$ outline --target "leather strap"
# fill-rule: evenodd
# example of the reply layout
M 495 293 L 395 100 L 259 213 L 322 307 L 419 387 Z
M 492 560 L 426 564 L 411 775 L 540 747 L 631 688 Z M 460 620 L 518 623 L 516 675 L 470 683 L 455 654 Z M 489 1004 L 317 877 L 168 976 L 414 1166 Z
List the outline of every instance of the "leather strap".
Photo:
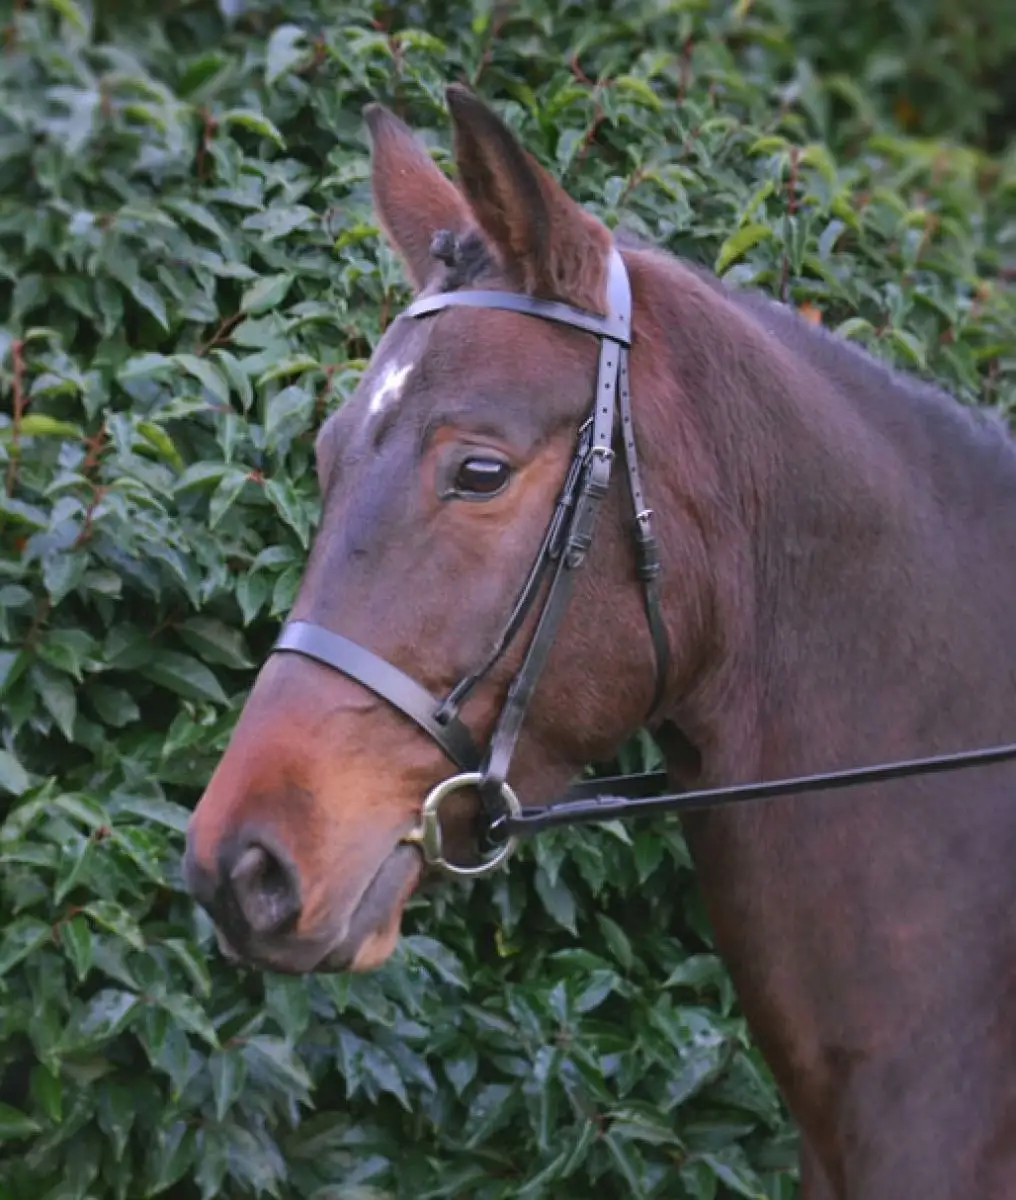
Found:
M 321 626 L 303 621 L 289 621 L 282 629 L 270 653 L 283 652 L 297 653 L 337 670 L 367 687 L 426 731 L 462 771 L 477 771 L 481 756 L 467 727 L 455 716 L 438 720 L 440 701 L 405 673 L 358 644 Z
M 663 701 L 670 660 L 669 642 L 663 617 L 659 589 L 661 562 L 653 524 L 653 511 L 647 507 L 638 459 L 636 438 L 630 396 L 629 355 L 626 349 L 622 355 L 619 372 L 618 398 L 622 441 L 628 485 L 634 512 L 634 538 L 637 572 L 642 583 L 647 622 L 653 646 L 656 672 L 654 691 L 646 723 L 651 725 Z
M 558 302 L 545 300 L 524 294 L 487 290 L 465 290 L 420 297 L 399 314 L 405 317 L 421 317 L 452 307 L 467 307 L 510 311 L 550 321 L 592 333 L 602 338 L 608 338 L 626 345 L 630 345 L 630 308 L 609 306 L 608 315 L 602 316 Z M 620 262 L 620 256 L 615 249 L 611 262 L 611 271 L 616 270 L 615 259 Z
M 623 342 L 601 332 L 596 387 L 593 400 L 591 444 L 582 466 L 579 484 L 562 551 L 555 568 L 540 616 L 522 663 L 509 688 L 500 715 L 490 741 L 480 791 L 488 819 L 487 840 L 496 845 L 506 839 L 508 814 L 503 797 L 503 788 L 526 713 L 552 647 L 571 594 L 574 572 L 585 563 L 602 503 L 609 490 L 613 457 L 614 426 L 621 361 L 626 352 L 628 328 Z M 607 286 L 608 312 L 630 314 L 631 306 L 630 284 L 620 254 L 613 252 Z
M 626 776 L 584 780 L 570 787 L 563 798 L 546 806 L 530 808 L 506 821 L 508 834 L 513 837 L 529 836 L 550 828 L 688 812 L 712 809 L 749 802 L 770 800 L 808 793 L 822 793 L 916 777 L 994 765 L 1016 760 L 1016 742 L 973 750 L 809 775 L 658 795 L 656 789 L 668 781 L 665 770 Z
M 482 663 L 457 683 L 442 703 L 442 708 L 457 713 L 459 708 L 476 684 L 487 675 L 508 649 L 535 601 L 548 569 L 560 552 L 563 533 L 570 518 L 577 486 L 589 445 L 589 422 L 580 429 L 579 440 L 553 513 L 530 571 L 503 629 L 490 653 Z

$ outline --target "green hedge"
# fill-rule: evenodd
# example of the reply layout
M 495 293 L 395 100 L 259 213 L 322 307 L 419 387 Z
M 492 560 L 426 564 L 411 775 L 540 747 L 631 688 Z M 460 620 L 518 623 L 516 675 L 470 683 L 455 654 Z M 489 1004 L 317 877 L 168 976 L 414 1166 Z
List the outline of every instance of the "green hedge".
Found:
M 1016 393 L 1016 307 L 1005 282 L 1016 267 L 1016 162 L 952 142 L 906 137 L 880 55 L 895 55 L 896 82 L 921 79 L 923 44 L 865 15 L 870 46 L 853 40 L 837 67 L 835 5 L 774 0 L 682 3 L 446 0 L 391 5 L 315 0 L 107 4 L 41 0 L 9 9 L 0 44 L 0 896 L 0 1200 L 235 1197 L 694 1197 L 795 1195 L 794 1136 L 714 953 L 677 823 L 543 836 L 496 882 L 436 888 L 413 902 L 398 955 L 374 976 L 298 979 L 242 973 L 218 959 L 209 927 L 180 887 L 181 832 L 298 582 L 318 509 L 311 461 L 314 430 L 351 393 L 384 319 L 408 298 L 401 274 L 372 222 L 361 105 L 375 97 L 396 106 L 447 162 L 443 84 L 470 79 L 589 208 L 745 283 L 765 287 L 898 364 L 938 375 L 964 398 L 1010 408 Z M 927 114 L 937 131 L 978 138 L 992 101 L 971 90 L 972 102 Z M 625 747 L 622 766 L 652 763 L 651 744 Z

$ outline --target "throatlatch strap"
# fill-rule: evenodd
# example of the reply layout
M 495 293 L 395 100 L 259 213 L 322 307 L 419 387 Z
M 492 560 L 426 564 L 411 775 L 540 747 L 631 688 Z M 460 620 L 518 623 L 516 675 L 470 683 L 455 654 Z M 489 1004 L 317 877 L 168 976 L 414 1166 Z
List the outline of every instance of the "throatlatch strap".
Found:
M 634 512 L 634 540 L 638 575 L 642 583 L 645 608 L 655 658 L 655 684 L 646 724 L 651 724 L 663 700 L 669 666 L 669 642 L 663 617 L 659 589 L 661 561 L 653 524 L 653 512 L 646 504 L 638 458 L 630 394 L 629 353 L 624 349 L 620 363 L 618 392 L 622 442 L 629 490 Z

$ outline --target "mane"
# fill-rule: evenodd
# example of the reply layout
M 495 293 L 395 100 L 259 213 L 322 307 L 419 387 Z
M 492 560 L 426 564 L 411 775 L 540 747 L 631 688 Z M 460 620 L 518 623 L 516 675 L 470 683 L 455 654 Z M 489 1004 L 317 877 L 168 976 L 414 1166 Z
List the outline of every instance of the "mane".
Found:
M 971 478 L 969 455 L 978 458 L 978 470 L 995 470 L 1016 485 L 1016 442 L 1005 416 L 999 410 L 965 403 L 940 385 L 891 366 L 866 349 L 800 317 L 792 308 L 758 290 L 733 288 L 704 267 L 673 255 L 626 231 L 618 231 L 618 245 L 650 255 L 691 274 L 732 305 L 766 337 L 771 338 L 830 383 L 861 419 L 894 443 L 902 441 L 912 447 L 928 441 L 939 478 L 955 475 L 976 487 L 981 477 Z
M 868 399 L 867 408 L 877 415 L 880 398 L 890 395 L 950 433 L 987 448 L 1000 445 L 1014 451 L 1016 445 L 1004 416 L 998 411 L 984 407 L 964 404 L 953 394 L 940 385 L 896 369 L 867 350 L 823 327 L 806 322 L 789 307 L 758 291 L 736 290 L 716 281 L 743 311 L 749 312 L 763 328 L 826 374 L 832 373 L 835 379 L 862 383 L 861 389 L 851 388 L 852 394 Z

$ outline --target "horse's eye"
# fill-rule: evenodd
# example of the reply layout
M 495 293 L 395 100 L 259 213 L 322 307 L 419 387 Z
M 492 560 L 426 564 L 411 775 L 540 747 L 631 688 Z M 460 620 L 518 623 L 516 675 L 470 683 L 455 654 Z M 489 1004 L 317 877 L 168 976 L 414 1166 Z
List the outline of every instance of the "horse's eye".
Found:
M 454 481 L 454 492 L 461 496 L 484 498 L 490 497 L 501 491 L 509 482 L 511 471 L 509 465 L 501 459 L 477 457 L 465 459 L 458 468 Z

